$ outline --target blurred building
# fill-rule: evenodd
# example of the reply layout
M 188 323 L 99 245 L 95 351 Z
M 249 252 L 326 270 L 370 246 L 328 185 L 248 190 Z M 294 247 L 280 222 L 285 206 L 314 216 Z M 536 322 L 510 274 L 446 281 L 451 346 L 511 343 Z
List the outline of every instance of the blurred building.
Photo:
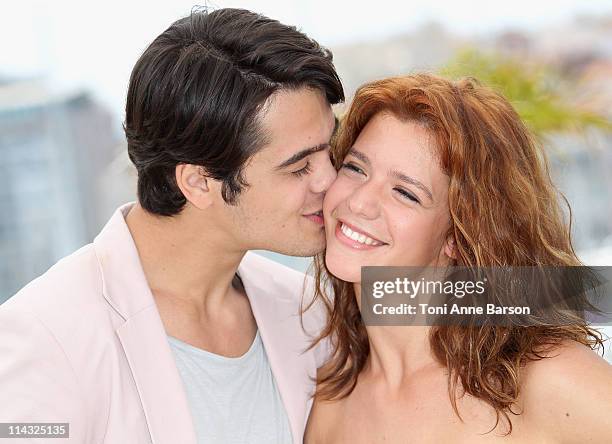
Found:
M 433 22 L 425 25 L 414 31 L 386 39 L 360 42 L 339 46 L 332 48 L 334 63 L 343 83 L 347 99 L 351 98 L 359 86 L 366 82 L 390 76 L 406 74 L 419 70 L 436 71 L 453 57 L 458 49 L 470 42 L 465 38 L 452 34 L 439 24 Z
M 136 169 L 129 159 L 127 151 L 127 144 L 124 138 L 113 150 L 113 159 L 99 174 L 97 178 L 97 186 L 100 191 L 100 198 L 97 203 L 98 211 L 102 218 L 100 219 L 102 224 L 106 222 L 117 208 L 124 203 L 137 200 L 137 173 Z
M 101 216 L 98 209 L 100 194 L 96 179 L 105 165 L 111 161 L 111 148 L 117 145 L 111 115 L 95 103 L 84 91 L 52 92 L 40 80 L 15 81 L 0 79 L 0 304 L 26 283 L 49 268 L 55 261 L 90 241 L 98 230 Z

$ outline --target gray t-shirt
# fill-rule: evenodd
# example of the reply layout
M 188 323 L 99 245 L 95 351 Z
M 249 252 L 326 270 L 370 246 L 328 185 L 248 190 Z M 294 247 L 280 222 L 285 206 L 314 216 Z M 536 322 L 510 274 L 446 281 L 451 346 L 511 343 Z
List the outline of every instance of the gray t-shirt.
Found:
M 224 357 L 198 348 L 168 335 L 169 343 L 174 355 L 187 395 L 199 444 L 291 444 L 292 438 L 289 421 L 267 358 L 259 333 L 258 331 L 250 348 L 243 356 L 235 358 Z

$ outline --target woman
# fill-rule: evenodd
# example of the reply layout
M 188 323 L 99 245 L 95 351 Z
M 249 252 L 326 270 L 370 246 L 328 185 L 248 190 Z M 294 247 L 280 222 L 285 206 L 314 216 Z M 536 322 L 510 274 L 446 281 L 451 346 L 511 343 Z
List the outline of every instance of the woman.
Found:
M 479 442 L 612 443 L 612 367 L 591 350 L 601 346 L 601 336 L 582 322 L 557 327 L 429 327 L 365 326 L 359 312 L 361 267 L 370 265 L 403 266 L 579 266 L 543 155 L 510 104 L 501 96 L 469 79 L 454 83 L 435 76 L 423 74 L 377 81 L 360 87 L 337 136 L 333 156 L 339 175 L 327 193 L 323 207 L 327 239 L 326 252 L 316 260 L 318 284 L 317 297 L 327 303 L 329 323 L 319 340 L 329 340 L 333 350 L 330 361 L 319 370 L 317 391 L 307 430 L 306 443 L 475 443 Z M 323 290 L 330 283 L 336 297 L 330 299 Z

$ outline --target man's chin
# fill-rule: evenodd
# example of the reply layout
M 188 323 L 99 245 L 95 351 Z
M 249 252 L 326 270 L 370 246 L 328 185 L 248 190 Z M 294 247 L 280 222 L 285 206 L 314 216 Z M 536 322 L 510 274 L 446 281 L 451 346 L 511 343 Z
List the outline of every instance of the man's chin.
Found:
M 324 236 L 319 239 L 312 239 L 309 243 L 302 239 L 300 242 L 288 242 L 278 249 L 273 251 L 289 256 L 300 257 L 312 257 L 324 251 L 326 244 Z
M 312 257 L 318 254 L 323 252 L 325 243 L 323 246 L 319 248 L 306 247 L 298 248 L 293 249 L 282 254 L 290 256 L 299 257 Z

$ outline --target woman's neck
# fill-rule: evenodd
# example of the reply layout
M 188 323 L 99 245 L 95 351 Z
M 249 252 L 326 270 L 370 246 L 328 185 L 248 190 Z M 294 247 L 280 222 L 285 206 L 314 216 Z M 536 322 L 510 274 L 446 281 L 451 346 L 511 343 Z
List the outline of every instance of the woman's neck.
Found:
M 370 355 L 364 371 L 370 376 L 382 380 L 391 388 L 401 386 L 405 379 L 424 369 L 437 368 L 442 366 L 437 363 L 432 353 L 429 340 L 430 326 L 366 326 L 370 348 Z M 360 298 L 360 284 L 356 282 L 354 286 L 356 298 Z

